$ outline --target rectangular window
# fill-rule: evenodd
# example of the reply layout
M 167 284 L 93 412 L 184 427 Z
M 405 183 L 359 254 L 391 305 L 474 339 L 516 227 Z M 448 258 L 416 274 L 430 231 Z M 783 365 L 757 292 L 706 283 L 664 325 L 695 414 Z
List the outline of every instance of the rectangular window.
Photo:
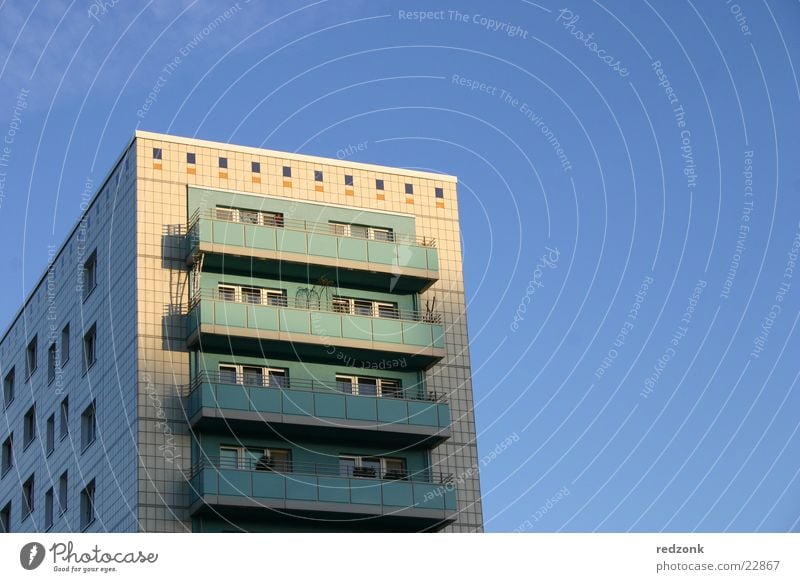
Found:
M 332 308 L 334 312 L 339 313 L 349 314 L 351 311 L 351 305 L 349 300 L 344 298 L 334 297 L 332 300 Z
M 284 227 L 284 217 L 282 213 L 263 212 L 261 215 L 262 219 L 262 223 L 266 226 L 270 226 L 280 228 Z
M 27 447 L 36 437 L 36 420 L 35 405 L 32 405 L 26 413 L 23 422 L 23 449 Z
M 346 186 L 353 186 L 353 175 L 345 175 L 344 178 L 344 182 Z
M 220 446 L 220 454 L 219 463 L 221 469 L 241 469 L 240 449 L 237 447 Z
M 257 288 L 242 287 L 241 290 L 242 302 L 252 304 L 261 304 L 261 290 Z
M 48 384 L 52 382 L 55 378 L 56 373 L 57 353 L 57 347 L 55 343 L 52 343 L 48 349 L 48 355 L 47 372 Z
M 236 288 L 232 286 L 225 285 L 219 284 L 218 289 L 219 299 L 223 301 L 236 301 Z
M 97 347 L 96 338 L 96 324 L 93 324 L 89 330 L 84 336 L 83 342 L 84 364 L 84 370 L 90 369 L 96 361 L 96 351 Z
M 394 238 L 393 230 L 388 228 L 376 227 L 371 227 L 370 232 L 371 236 L 368 238 L 372 238 L 373 240 L 382 241 L 392 242 Z
M 66 437 L 69 433 L 69 408 L 68 397 L 65 397 L 62 401 L 60 407 L 60 438 L 62 439 Z
M 270 290 L 263 290 L 265 297 L 265 303 L 268 305 L 278 307 L 286 307 L 288 303 L 287 297 L 284 291 Z
M 55 414 L 51 414 L 48 418 L 46 422 L 46 451 L 48 455 L 53 452 L 55 445 Z
M 439 187 L 436 187 L 435 190 L 435 197 L 438 198 L 444 198 L 444 195 L 443 188 Z
M 0 533 L 11 533 L 11 504 L 9 501 L 3 508 L 0 512 Z
M 70 325 L 66 324 L 61 332 L 61 347 L 60 360 L 59 364 L 62 369 L 64 365 L 69 359 L 70 355 Z
M 290 178 L 292 177 L 292 171 L 290 166 L 284 166 L 283 165 L 282 172 L 283 177 Z
M 4 440 L 2 447 L 2 476 L 13 467 L 14 463 L 13 440 L 13 432 Z
M 260 162 L 255 161 L 251 161 L 251 169 L 252 173 L 260 173 L 261 168 L 260 166 Z
M 352 237 L 384 241 L 394 241 L 395 239 L 392 228 L 371 226 L 365 225 L 329 222 L 331 233 L 337 236 L 348 236 Z
M 349 224 L 350 230 L 350 236 L 357 238 L 365 238 L 363 239 L 369 238 L 369 227 L 363 225 Z
M 272 387 L 285 388 L 288 384 L 287 370 L 283 369 L 279 369 L 267 368 L 267 386 Z
M 402 397 L 402 390 L 399 381 L 390 379 L 351 376 L 342 374 L 336 374 L 336 382 L 338 391 L 348 394 L 367 396 L 396 397 Z
M 352 302 L 353 306 L 352 311 L 353 314 L 358 315 L 370 317 L 373 315 L 373 302 L 369 300 L 353 299 Z
M 54 498 L 53 489 L 51 488 L 46 491 L 45 496 L 45 529 L 49 530 L 53 526 L 54 516 Z
M 220 447 L 220 468 L 246 470 L 291 472 L 291 451 L 287 449 L 255 448 L 249 448 L 224 445 Z
M 96 498 L 95 481 L 93 478 L 81 492 L 80 499 L 80 519 L 81 529 L 84 530 L 94 522 L 95 518 L 95 500 Z
M 252 210 L 239 210 L 239 221 L 246 224 L 259 224 L 259 212 Z
M 262 367 L 246 366 L 242 366 L 242 370 L 243 384 L 247 386 L 264 386 L 264 377 Z
M 402 389 L 399 381 L 395 380 L 381 379 L 380 382 L 380 394 L 382 397 L 399 398 L 403 397 Z
M 219 168 L 223 169 L 227 169 L 228 167 L 228 159 L 225 157 L 219 157 L 218 162 Z
M 163 155 L 162 148 L 153 148 L 153 159 L 157 160 L 161 160 Z
M 34 336 L 32 340 L 29 343 L 26 349 L 26 375 L 28 378 L 34 373 L 36 369 L 38 364 L 37 359 L 37 336 Z
M 314 173 L 314 177 L 315 181 L 320 182 L 324 181 L 323 180 L 323 172 L 320 170 L 315 170 Z
M 380 179 L 376 179 L 375 184 L 376 182 L 376 189 L 379 190 L 383 191 L 384 189 L 384 180 Z
M 4 406 L 6 407 L 14 400 L 15 394 L 15 369 L 13 366 L 10 371 L 6 375 L 4 379 L 3 390 L 3 398 Z
M 392 479 L 406 479 L 407 475 L 405 459 L 400 458 L 378 457 L 347 455 L 341 455 L 339 459 L 340 475 L 351 477 Z
M 85 262 L 83 269 L 83 289 L 84 301 L 97 285 L 97 254 L 96 249 Z
M 379 302 L 375 302 L 375 308 L 377 317 L 384 318 L 399 319 L 399 312 L 396 304 L 391 303 Z
M 383 479 L 406 480 L 408 477 L 405 460 L 400 458 L 383 458 Z
M 35 493 L 35 478 L 33 474 L 22 484 L 22 501 L 21 505 L 22 509 L 22 519 L 26 519 L 34 509 Z
M 187 164 L 196 164 L 196 154 L 192 152 L 187 152 L 186 156 L 186 160 Z
M 405 183 L 405 193 L 408 195 L 413 195 L 413 185 L 410 183 Z
M 234 365 L 229 365 L 219 364 L 219 379 L 220 383 L 231 384 L 236 384 L 238 376 L 237 371 L 237 367 Z
M 64 513 L 68 508 L 68 471 L 64 471 L 61 475 L 59 479 L 59 512 Z
M 219 220 L 232 221 L 236 221 L 238 214 L 236 209 L 220 207 L 215 207 L 215 218 Z
M 84 450 L 95 441 L 97 433 L 96 406 L 96 401 L 92 401 L 88 407 L 84 411 L 81 416 L 81 433 L 82 450 Z

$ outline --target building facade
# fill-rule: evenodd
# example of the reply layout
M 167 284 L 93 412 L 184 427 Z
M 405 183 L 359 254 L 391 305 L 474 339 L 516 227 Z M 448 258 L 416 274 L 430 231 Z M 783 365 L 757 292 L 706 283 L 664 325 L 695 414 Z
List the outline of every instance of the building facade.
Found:
M 455 177 L 142 132 L 137 132 L 102 183 L 86 180 L 81 219 L 63 246 L 52 249 L 49 267 L 0 341 L 0 375 L 3 379 L 2 472 L 0 479 L 0 515 L 5 531 L 146 531 L 150 532 L 285 531 L 482 531 L 482 522 Z

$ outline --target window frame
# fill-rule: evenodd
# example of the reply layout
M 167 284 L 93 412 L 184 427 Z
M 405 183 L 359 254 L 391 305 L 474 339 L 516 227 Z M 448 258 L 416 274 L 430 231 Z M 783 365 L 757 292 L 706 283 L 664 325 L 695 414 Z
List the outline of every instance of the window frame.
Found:
M 38 429 L 36 419 L 36 404 L 33 404 L 26 412 L 23 418 L 23 451 L 27 449 L 37 438 Z
M 397 474 L 401 472 L 405 474 L 403 478 L 407 478 L 407 459 L 400 457 L 385 457 L 373 455 L 363 455 L 347 453 L 343 453 L 339 455 L 340 475 L 349 478 L 365 478 L 385 480 L 387 474 L 392 473 Z M 402 470 L 393 469 L 391 472 L 388 468 L 388 463 L 400 463 Z M 352 470 L 348 471 L 342 471 L 348 466 L 341 463 L 349 461 L 352 462 Z M 377 463 L 377 470 L 372 476 L 368 475 L 369 470 L 374 470 Z
M 59 512 L 59 516 L 64 514 L 69 509 L 69 481 L 68 470 L 64 470 L 59 477 L 59 493 L 58 498 Z
M 345 394 L 361 396 L 368 396 L 384 398 L 403 398 L 402 382 L 396 379 L 367 376 L 361 376 L 353 374 L 341 373 L 336 373 L 335 378 L 337 390 Z M 375 394 L 364 394 L 361 390 L 362 380 L 371 380 L 375 381 Z M 347 384 L 348 380 L 351 388 L 351 392 L 346 392 L 340 389 L 340 385 Z M 387 388 L 391 386 L 394 388 L 389 395 Z
M 82 344 L 83 348 L 83 368 L 84 374 L 93 367 L 97 361 L 97 325 L 95 321 L 84 335 Z M 91 348 L 86 348 L 88 344 Z
M 29 380 L 36 371 L 38 367 L 38 334 L 35 334 L 31 340 L 27 344 L 25 353 L 26 371 L 26 380 Z
M 96 249 L 94 249 L 83 265 L 83 301 L 85 302 L 97 286 L 97 270 L 98 262 Z
M 235 380 L 232 384 L 247 386 L 256 386 L 270 388 L 286 388 L 289 383 L 289 369 L 270 366 L 262 366 L 250 364 L 235 364 L 220 362 L 218 365 L 218 376 L 220 379 L 220 383 L 231 383 L 229 382 L 222 382 L 223 372 L 223 367 L 229 374 L 233 372 Z M 256 369 L 260 370 L 261 380 L 261 385 L 245 382 L 245 368 Z M 272 377 L 283 377 L 283 383 L 272 384 Z
M 21 521 L 25 521 L 33 512 L 35 509 L 35 473 L 31 473 L 29 477 L 22 483 L 22 501 L 21 505 L 22 513 Z
M 97 423 L 97 409 L 96 400 L 92 400 L 88 406 L 84 410 L 81 415 L 81 453 L 85 452 L 97 439 L 98 428 Z
M 48 348 L 47 376 L 48 385 L 52 383 L 55 379 L 56 375 L 58 359 L 57 352 L 57 346 L 55 342 L 52 342 Z
M 64 325 L 61 331 L 61 338 L 60 355 L 59 367 L 63 369 L 64 365 L 69 361 L 70 355 L 70 324 L 68 323 Z
M 50 487 L 45 493 L 44 499 L 45 509 L 45 531 L 49 530 L 53 527 L 54 521 L 54 494 L 53 487 Z
M 54 452 L 55 446 L 55 413 L 53 413 L 46 419 L 46 456 L 48 456 Z
M 59 407 L 59 440 L 62 440 L 69 436 L 69 402 L 68 395 L 61 400 Z
M 9 500 L 0 510 L 0 533 L 12 533 L 11 524 L 11 511 L 12 513 L 11 501 Z
M 0 461 L 0 478 L 5 476 L 15 465 L 14 444 L 14 434 L 12 430 L 2 444 L 2 449 Z
M 16 393 L 16 377 L 15 366 L 12 366 L 3 378 L 3 401 L 4 409 L 9 407 L 14 401 Z
M 81 531 L 84 531 L 92 525 L 96 520 L 96 479 L 92 478 L 81 491 L 80 496 L 80 521 Z

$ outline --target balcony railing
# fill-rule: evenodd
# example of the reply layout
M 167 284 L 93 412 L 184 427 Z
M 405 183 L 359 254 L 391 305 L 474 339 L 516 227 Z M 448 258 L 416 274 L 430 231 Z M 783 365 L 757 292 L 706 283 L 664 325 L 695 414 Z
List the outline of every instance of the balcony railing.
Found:
M 382 233 L 381 235 L 369 238 L 352 232 L 344 232 L 334 224 L 286 218 L 282 216 L 275 216 L 265 223 L 242 219 L 242 215 L 237 212 L 225 213 L 207 209 L 196 211 L 189 220 L 187 226 L 187 232 L 191 234 L 195 225 L 200 219 L 204 219 L 241 224 L 245 224 L 249 226 L 260 226 L 298 231 L 313 234 L 320 234 L 350 238 L 363 239 L 429 248 L 436 248 L 436 239 L 431 237 L 423 237 L 394 232 Z
M 210 371 L 204 371 L 196 375 L 192 382 L 184 387 L 183 396 L 190 396 L 204 384 L 219 384 L 238 385 L 248 388 L 261 388 L 283 390 L 297 390 L 301 391 L 353 395 L 346 390 L 352 386 L 344 383 L 328 382 L 312 379 L 297 379 L 264 375 L 260 383 L 250 375 L 239 373 L 235 374 Z M 428 402 L 446 403 L 445 394 L 434 392 L 423 394 L 420 386 L 409 387 L 393 387 L 391 392 L 370 394 L 357 394 L 365 398 L 382 398 Z

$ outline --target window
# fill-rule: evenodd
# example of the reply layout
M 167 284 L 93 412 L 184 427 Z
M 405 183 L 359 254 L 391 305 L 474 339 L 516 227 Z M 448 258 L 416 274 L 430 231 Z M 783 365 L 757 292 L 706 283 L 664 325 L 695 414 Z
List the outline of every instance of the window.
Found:
M 247 386 L 262 386 L 283 388 L 288 385 L 288 372 L 286 369 L 247 365 L 223 364 L 219 364 L 219 371 L 220 383 L 234 384 L 241 383 Z
M 241 290 L 242 298 L 242 302 L 246 303 L 257 304 L 261 304 L 261 290 L 257 288 L 242 287 Z
M 375 227 L 371 227 L 370 232 L 371 236 L 369 238 L 376 240 L 382 241 L 386 241 L 390 242 L 394 240 L 393 230 L 388 228 Z
M 407 479 L 407 475 L 405 459 L 399 458 L 379 457 L 348 455 L 341 455 L 339 459 L 340 475 L 350 477 L 394 479 Z
M 260 166 L 260 162 L 255 161 L 251 161 L 251 169 L 252 173 L 260 173 L 261 168 Z
M 377 316 L 381 318 L 386 318 L 399 319 L 399 313 L 396 304 L 391 303 L 379 302 L 375 302 L 375 308 Z
M 344 178 L 344 182 L 346 186 L 353 186 L 353 175 L 345 175 Z
M 84 288 L 83 286 L 84 301 L 94 289 L 97 283 L 97 254 L 96 249 L 90 256 L 84 264 L 83 275 L 83 280 Z
M 249 448 L 224 445 L 220 447 L 220 468 L 227 469 L 291 472 L 291 451 L 287 449 L 257 448 Z
M 405 186 L 405 193 L 408 195 L 413 195 L 413 185 L 410 183 L 406 183 Z
M 186 156 L 186 160 L 187 164 L 196 164 L 196 154 L 193 152 L 187 152 Z
M 55 445 L 55 414 L 51 414 L 48 418 L 46 422 L 46 451 L 48 455 L 53 452 Z
M 387 302 L 379 302 L 366 299 L 346 298 L 347 297 L 334 296 L 332 299 L 332 309 L 334 312 L 361 316 L 399 319 L 400 314 L 396 304 Z
M 64 513 L 68 508 L 68 471 L 64 471 L 61 475 L 59 479 L 59 512 Z
M 11 533 L 11 504 L 9 501 L 3 508 L 0 512 L 0 533 Z
M 59 365 L 63 368 L 64 364 L 69 360 L 70 354 L 70 327 L 67 323 L 61 331 L 61 347 L 60 360 Z
M 237 384 L 238 371 L 237 366 L 233 365 L 227 365 L 219 364 L 219 379 L 220 383 L 231 384 Z
M 69 408 L 68 397 L 65 397 L 62 401 L 60 407 L 60 439 L 64 439 L 69 433 Z
M 237 213 L 236 209 L 219 207 L 215 207 L 215 218 L 219 220 L 232 221 L 236 221 L 238 213 Z
M 263 225 L 281 228 L 284 226 L 284 217 L 282 213 L 262 212 L 261 215 Z
M 22 484 L 22 519 L 24 520 L 33 511 L 34 507 L 35 479 L 33 474 Z
M 161 160 L 163 152 L 162 153 L 162 148 L 153 148 L 153 159 L 157 160 Z
M 292 177 L 292 171 L 290 166 L 284 166 L 283 165 L 282 172 L 283 177 L 290 178 Z
M 236 301 L 236 288 L 232 286 L 224 285 L 220 284 L 218 287 L 219 299 L 225 301 Z
M 287 370 L 283 369 L 267 368 L 267 386 L 272 387 L 284 388 L 288 386 L 288 379 Z
M 81 416 L 82 446 L 82 450 L 84 450 L 95 441 L 97 432 L 96 413 L 96 401 L 92 401 L 84 411 Z
M 225 157 L 219 157 L 218 162 L 219 168 L 223 169 L 227 169 L 228 167 L 228 159 Z
M 26 350 L 26 376 L 29 378 L 35 371 L 37 367 L 37 336 L 34 336 L 32 340 L 29 343 Z
M 287 297 L 284 291 L 270 290 L 265 289 L 263 291 L 265 295 L 265 303 L 271 306 L 284 307 L 288 305 Z
M 35 405 L 32 405 L 26 413 L 23 422 L 23 449 L 27 447 L 36 437 L 36 426 Z
M 324 181 L 323 180 L 323 172 L 320 170 L 315 170 L 314 173 L 314 177 L 315 181 L 320 182 Z
M 81 530 L 85 529 L 95 521 L 95 497 L 96 491 L 95 481 L 93 478 L 80 493 L 80 518 Z
M 84 365 L 84 370 L 87 370 L 93 366 L 96 361 L 96 324 L 93 324 L 89 330 L 84 336 L 83 343 Z
M 13 441 L 13 432 L 4 440 L 2 447 L 2 475 L 4 475 L 12 468 L 14 464 Z
M 46 491 L 45 496 L 45 528 L 49 530 L 53 526 L 54 516 L 54 498 L 53 489 L 51 488 Z
M 239 221 L 246 224 L 259 224 L 259 212 L 251 210 L 239 210 Z
M 384 241 L 395 241 L 394 233 L 391 228 L 354 224 L 331 222 L 329 223 L 332 234 L 339 236 L 346 236 Z
M 14 400 L 15 394 L 15 369 L 13 366 L 10 371 L 6 375 L 4 380 L 3 389 L 3 398 L 4 406 L 7 407 Z
M 55 343 L 52 343 L 48 349 L 48 357 L 47 370 L 48 383 L 51 383 L 55 378 L 56 373 L 57 353 L 57 348 Z
M 219 300 L 226 301 L 238 301 L 249 304 L 266 305 L 280 307 L 284 307 L 288 305 L 288 301 L 285 291 L 281 290 L 268 289 L 255 287 L 218 284 L 218 291 Z
M 435 197 L 438 198 L 444 198 L 444 195 L 443 188 L 439 187 L 436 187 L 435 190 Z
M 380 179 L 376 179 L 375 183 L 376 185 L 376 189 L 381 191 L 384 190 L 384 180 Z
M 388 379 L 352 376 L 337 373 L 336 378 L 337 389 L 341 392 L 348 394 L 367 396 L 376 396 L 398 398 L 402 398 L 402 390 L 399 381 L 392 379 Z

